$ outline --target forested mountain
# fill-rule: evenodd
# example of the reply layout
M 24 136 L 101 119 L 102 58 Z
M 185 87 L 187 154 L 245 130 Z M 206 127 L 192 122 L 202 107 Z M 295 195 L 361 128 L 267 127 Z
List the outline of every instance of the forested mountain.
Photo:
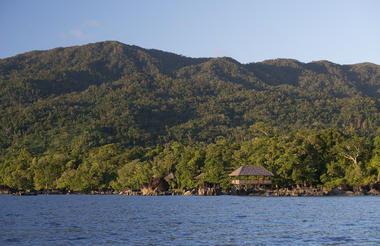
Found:
M 207 145 L 223 138 L 230 142 L 240 143 L 256 138 L 255 129 L 267 133 L 266 129 L 281 135 L 292 134 L 297 131 L 322 131 L 327 128 L 364 136 L 371 141 L 380 131 L 380 66 L 368 63 L 349 65 L 340 65 L 325 61 L 303 63 L 288 59 L 278 59 L 255 63 L 242 64 L 230 58 L 190 58 L 162 51 L 145 49 L 113 41 L 42 51 L 34 51 L 0 60 L 0 141 L 3 178 L 15 170 L 7 171 L 4 163 L 23 152 L 36 161 L 49 152 L 84 153 L 115 143 L 121 149 L 144 148 L 153 148 L 174 142 L 187 145 Z M 65 157 L 62 166 L 67 165 L 72 157 Z M 72 165 L 76 168 L 83 159 L 79 158 L 78 162 Z M 29 167 L 33 164 L 24 164 Z

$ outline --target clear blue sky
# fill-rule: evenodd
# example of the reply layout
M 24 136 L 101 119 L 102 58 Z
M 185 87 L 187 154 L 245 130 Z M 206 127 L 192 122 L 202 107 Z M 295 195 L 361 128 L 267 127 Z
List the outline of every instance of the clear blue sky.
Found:
M 320 60 L 327 60 L 342 64 L 369 62 L 380 64 L 380 0 L 319 0 L 313 1 L 299 0 L 231 1 L 217 0 L 193 0 L 189 1 L 175 0 L 134 0 L 118 0 L 100 1 L 94 0 L 30 1 L 0 0 L 0 59 L 35 49 L 42 50 L 58 47 L 77 45 L 107 40 L 114 40 L 147 48 L 153 48 L 193 57 L 205 57 L 228 56 L 245 63 L 277 58 L 292 58 L 305 62 Z

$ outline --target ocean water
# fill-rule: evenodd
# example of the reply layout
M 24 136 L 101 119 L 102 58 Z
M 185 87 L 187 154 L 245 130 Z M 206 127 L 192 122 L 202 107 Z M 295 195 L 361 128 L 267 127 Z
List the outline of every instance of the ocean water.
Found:
M 0 245 L 380 245 L 380 197 L 257 197 L 223 196 L 212 197 L 182 196 L 142 197 L 110 195 L 59 195 L 21 196 L 0 195 Z

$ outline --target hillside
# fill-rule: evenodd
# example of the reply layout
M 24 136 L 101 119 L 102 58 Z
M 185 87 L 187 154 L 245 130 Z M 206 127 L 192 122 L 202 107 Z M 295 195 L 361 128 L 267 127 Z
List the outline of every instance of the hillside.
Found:
M 217 136 L 235 137 L 257 121 L 286 130 L 303 128 L 322 129 L 326 128 L 347 129 L 357 129 L 366 134 L 375 134 L 379 125 L 380 67 L 373 64 L 339 65 L 324 61 L 305 64 L 294 60 L 279 59 L 243 65 L 230 58 L 189 58 L 156 50 L 148 50 L 115 42 L 103 42 L 76 47 L 61 48 L 45 51 L 35 51 L 0 60 L 1 106 L 0 116 L 1 120 L 1 147 L 6 148 L 13 145 L 32 145 L 36 152 L 43 151 L 47 147 L 75 142 L 84 137 L 95 138 L 95 144 L 107 142 L 122 142 L 125 146 L 140 145 L 151 145 L 172 140 L 182 141 L 210 141 Z
M 3 177 L 9 176 L 5 162 L 14 158 L 15 152 L 27 155 L 30 160 L 53 152 L 84 153 L 115 143 L 121 149 L 144 148 L 176 142 L 187 145 L 210 145 L 222 137 L 238 144 L 256 137 L 253 130 L 259 126 L 269 128 L 278 134 L 291 134 L 297 131 L 322 131 L 329 128 L 347 132 L 355 132 L 370 139 L 380 133 L 380 66 L 368 63 L 349 65 L 340 65 L 325 61 L 303 63 L 289 59 L 279 59 L 247 64 L 242 64 L 231 58 L 190 58 L 162 51 L 145 49 L 113 41 L 42 51 L 34 51 L 0 60 L 0 140 Z M 66 158 L 62 165 L 69 165 L 70 157 Z M 72 166 L 76 167 L 83 161 L 82 157 Z

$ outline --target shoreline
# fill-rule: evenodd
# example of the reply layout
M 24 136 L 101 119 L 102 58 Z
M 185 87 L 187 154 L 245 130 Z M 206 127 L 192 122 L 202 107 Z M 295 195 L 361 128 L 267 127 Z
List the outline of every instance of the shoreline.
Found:
M 122 191 L 111 190 L 95 191 L 81 191 L 59 190 L 42 190 L 38 191 L 32 190 L 28 191 L 24 190 L 17 190 L 5 188 L 0 189 L 0 194 L 4 194 L 16 196 L 56 195 L 114 195 L 137 196 L 218 196 L 222 195 L 243 196 L 281 197 L 312 197 L 335 196 L 380 196 L 380 190 L 374 188 L 366 189 L 361 186 L 350 188 L 343 186 L 339 186 L 331 189 L 324 188 L 304 187 L 273 189 L 238 189 L 224 190 L 212 188 L 199 188 L 188 190 L 167 191 L 151 190 L 153 189 L 143 190 L 145 189 L 133 191 L 129 189 Z

